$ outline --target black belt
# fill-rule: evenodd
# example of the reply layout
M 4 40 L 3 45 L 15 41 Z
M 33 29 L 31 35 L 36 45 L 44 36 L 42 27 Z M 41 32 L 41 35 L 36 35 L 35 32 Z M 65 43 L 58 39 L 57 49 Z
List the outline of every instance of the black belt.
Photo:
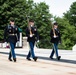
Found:
M 13 36 L 17 34 L 8 34 Z

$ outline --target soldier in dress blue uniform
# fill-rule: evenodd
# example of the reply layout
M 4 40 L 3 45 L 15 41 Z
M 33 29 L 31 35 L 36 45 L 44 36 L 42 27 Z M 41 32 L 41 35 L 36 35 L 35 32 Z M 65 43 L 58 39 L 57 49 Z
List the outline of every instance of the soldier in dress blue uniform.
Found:
M 33 57 L 34 61 L 36 61 L 38 57 L 35 56 L 34 49 L 35 41 L 39 40 L 38 32 L 37 31 L 37 27 L 34 26 L 34 20 L 30 19 L 32 20 L 29 20 L 29 24 L 27 28 L 26 27 L 26 32 L 27 40 L 29 44 L 30 49 L 28 55 L 27 56 L 27 60 L 32 60 L 30 58 L 32 54 L 32 59 Z
M 16 63 L 16 55 L 14 50 L 16 45 L 16 42 L 19 41 L 19 31 L 17 26 L 15 26 L 15 23 L 13 19 L 10 19 L 10 24 L 7 26 L 6 27 L 4 31 L 4 41 L 9 43 L 10 44 L 10 48 L 9 57 L 8 56 L 9 61 L 12 61 L 11 57 L 13 56 L 14 63 L 15 61 Z
M 58 28 L 58 24 L 55 22 L 51 31 L 50 32 L 51 41 L 53 44 L 53 49 L 51 53 L 50 58 L 53 59 L 54 52 L 56 55 L 56 57 L 59 61 L 60 59 L 62 57 L 58 55 L 58 44 L 61 43 L 61 37 L 60 32 Z

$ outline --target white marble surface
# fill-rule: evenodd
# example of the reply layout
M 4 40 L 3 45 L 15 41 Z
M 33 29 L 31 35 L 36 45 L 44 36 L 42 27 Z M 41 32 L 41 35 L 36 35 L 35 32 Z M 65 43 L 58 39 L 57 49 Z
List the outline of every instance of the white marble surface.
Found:
M 59 55 L 63 56 L 62 57 L 60 61 L 55 60 L 57 59 L 51 60 L 49 57 L 51 50 L 52 49 L 39 49 L 35 48 L 35 55 L 39 57 L 39 60 L 38 58 L 37 62 L 32 61 L 34 60 L 30 61 L 26 60 L 26 56 L 28 52 L 28 48 L 15 49 L 17 56 L 17 61 L 16 63 L 8 61 L 8 55 L 9 49 L 2 49 L 4 48 L 0 49 L 0 75 L 76 75 L 76 52 L 70 51 L 72 50 L 67 51 L 63 50 L 59 50 Z M 55 56 L 54 57 L 55 59 Z
M 73 51 L 76 51 L 76 43 L 72 48 Z

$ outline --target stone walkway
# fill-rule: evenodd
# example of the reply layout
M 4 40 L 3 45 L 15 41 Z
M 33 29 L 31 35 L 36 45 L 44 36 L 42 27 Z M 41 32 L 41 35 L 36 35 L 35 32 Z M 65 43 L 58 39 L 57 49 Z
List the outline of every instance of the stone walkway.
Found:
M 39 57 L 39 60 L 38 58 L 37 62 L 32 61 L 34 60 L 30 61 L 26 60 L 26 56 L 28 52 L 28 49 L 26 48 L 24 49 L 16 49 L 17 58 L 17 62 L 16 63 L 8 61 L 8 55 L 9 49 L 0 49 L 0 75 L 76 75 L 76 52 L 71 51 L 59 50 L 59 53 L 62 57 L 60 61 L 55 60 L 57 59 L 52 60 L 49 58 L 51 50 L 43 49 L 35 49 L 35 55 Z M 55 56 L 54 57 L 55 59 Z

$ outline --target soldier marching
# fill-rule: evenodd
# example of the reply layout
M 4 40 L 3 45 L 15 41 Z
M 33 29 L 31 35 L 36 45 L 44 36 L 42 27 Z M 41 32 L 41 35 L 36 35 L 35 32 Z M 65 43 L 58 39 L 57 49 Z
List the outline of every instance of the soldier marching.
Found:
M 16 57 L 15 50 L 16 42 L 19 41 L 19 33 L 18 26 L 15 25 L 15 23 L 14 19 L 10 19 L 10 24 L 6 26 L 6 27 L 4 31 L 4 41 L 9 43 L 10 47 L 10 50 L 8 60 L 11 61 L 12 61 L 12 57 L 11 59 L 12 55 L 13 57 L 14 62 L 16 62 Z
M 52 30 L 50 32 L 51 42 L 53 45 L 53 49 L 51 53 L 50 58 L 53 59 L 54 52 L 56 55 L 56 57 L 59 61 L 61 57 L 61 56 L 58 55 L 58 44 L 61 43 L 61 37 L 60 32 L 58 28 L 58 23 L 55 22 L 53 25 Z
M 15 50 L 16 42 L 19 41 L 19 36 L 20 38 L 19 33 L 18 25 L 17 27 L 15 24 L 15 22 L 12 18 L 10 21 L 10 24 L 6 26 L 5 30 L 4 31 L 4 39 L 6 43 L 7 41 L 10 45 L 10 50 L 8 60 L 11 61 L 12 61 L 12 55 L 13 57 L 14 62 L 16 62 L 16 57 Z M 28 25 L 26 29 L 26 33 L 27 41 L 29 44 L 30 49 L 26 58 L 27 60 L 31 61 L 31 55 L 34 61 L 37 61 L 38 57 L 35 56 L 34 49 L 35 41 L 36 43 L 39 39 L 38 30 L 37 32 L 37 28 L 38 27 L 34 26 L 34 20 L 30 19 Z M 56 55 L 56 57 L 59 61 L 61 57 L 60 55 L 59 57 L 58 50 L 58 45 L 61 41 L 61 37 L 60 32 L 58 28 L 58 24 L 56 23 L 54 23 L 51 31 L 50 32 L 51 42 L 53 45 L 53 49 L 50 55 L 50 58 L 53 59 L 54 52 Z
M 35 42 L 39 40 L 39 38 L 38 34 L 37 29 L 34 25 L 34 20 L 30 19 L 32 20 L 29 20 L 29 24 L 27 28 L 26 29 L 27 43 L 28 41 L 30 49 L 28 55 L 27 56 L 27 60 L 32 60 L 30 58 L 32 54 L 32 59 L 33 57 L 34 61 L 36 61 L 38 57 L 35 56 L 34 49 Z

